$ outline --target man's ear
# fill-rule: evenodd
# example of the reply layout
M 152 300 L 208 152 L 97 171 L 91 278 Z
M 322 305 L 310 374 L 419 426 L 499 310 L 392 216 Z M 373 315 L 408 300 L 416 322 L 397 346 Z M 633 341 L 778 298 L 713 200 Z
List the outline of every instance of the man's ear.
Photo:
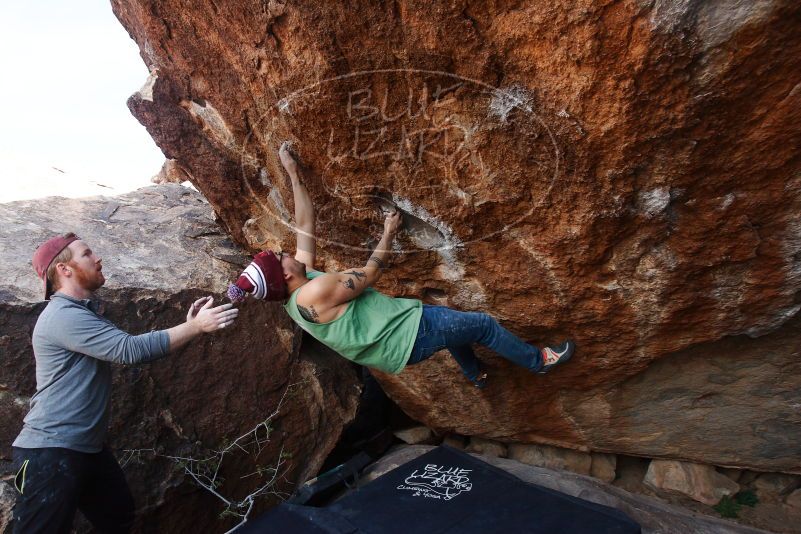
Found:
M 72 268 L 65 263 L 60 262 L 56 264 L 56 271 L 62 276 L 67 278 L 71 277 L 73 272 Z
M 69 267 L 66 263 L 60 262 L 55 265 L 56 279 L 53 283 L 53 287 L 61 287 L 64 285 L 65 281 L 71 278 L 73 269 Z

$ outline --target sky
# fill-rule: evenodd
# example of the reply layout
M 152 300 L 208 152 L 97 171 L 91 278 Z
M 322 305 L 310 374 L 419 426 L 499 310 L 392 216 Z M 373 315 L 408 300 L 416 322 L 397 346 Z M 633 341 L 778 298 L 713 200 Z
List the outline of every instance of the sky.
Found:
M 96 195 L 114 195 L 150 185 L 150 179 L 160 169 L 164 156 L 145 130 L 127 109 L 126 100 L 144 84 L 148 73 L 137 46 L 113 14 L 109 0 L 37 0 L 30 2 L 3 2 L 0 8 L 0 100 L 2 123 L 0 130 L 0 203 L 54 195 L 72 197 Z

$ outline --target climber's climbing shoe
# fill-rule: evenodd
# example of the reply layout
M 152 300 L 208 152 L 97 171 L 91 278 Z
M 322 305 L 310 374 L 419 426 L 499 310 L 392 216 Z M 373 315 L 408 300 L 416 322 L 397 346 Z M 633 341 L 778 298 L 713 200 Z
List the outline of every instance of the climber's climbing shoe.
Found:
M 573 355 L 575 348 L 575 342 L 571 340 L 568 340 L 559 345 L 551 347 L 544 347 L 541 351 L 543 361 L 543 365 L 537 372 L 537 374 L 546 374 L 556 366 L 561 365 L 568 361 Z

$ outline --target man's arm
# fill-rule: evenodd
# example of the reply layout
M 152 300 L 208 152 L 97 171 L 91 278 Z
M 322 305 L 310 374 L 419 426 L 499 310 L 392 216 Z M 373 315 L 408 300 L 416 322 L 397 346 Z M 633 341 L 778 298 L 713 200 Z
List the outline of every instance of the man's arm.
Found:
M 238 310 L 230 303 L 212 308 L 213 297 L 204 297 L 194 302 L 187 315 L 186 322 L 166 330 L 169 337 L 169 351 L 172 352 L 182 347 L 196 337 L 203 333 L 208 333 L 228 327 L 232 324 L 238 315 Z
M 307 269 L 313 269 L 316 256 L 316 246 L 314 233 L 315 229 L 315 214 L 313 204 L 307 189 L 301 180 L 301 172 L 297 162 L 289 151 L 287 143 L 283 143 L 279 151 L 279 156 L 284 167 L 289 175 L 292 184 L 295 208 L 295 220 L 297 235 L 297 251 L 295 256 L 296 260 L 306 265 Z
M 401 214 L 397 211 L 386 216 L 383 236 L 365 265 L 360 268 L 348 269 L 339 273 L 331 273 L 316 278 L 309 284 L 314 294 L 306 296 L 314 301 L 324 301 L 328 304 L 334 306 L 350 301 L 357 297 L 367 288 L 372 286 L 379 280 L 391 254 L 391 246 L 402 222 Z
M 214 331 L 228 326 L 237 316 L 238 310 L 232 309 L 230 304 L 211 308 L 212 301 L 210 297 L 197 300 L 190 309 L 186 322 L 167 330 L 156 331 L 138 335 L 131 335 L 119 329 L 109 321 L 101 318 L 85 308 L 69 308 L 68 313 L 59 315 L 58 322 L 49 329 L 55 342 L 66 349 L 102 360 L 129 365 L 147 362 L 160 358 L 172 351 L 176 350 L 201 333 Z

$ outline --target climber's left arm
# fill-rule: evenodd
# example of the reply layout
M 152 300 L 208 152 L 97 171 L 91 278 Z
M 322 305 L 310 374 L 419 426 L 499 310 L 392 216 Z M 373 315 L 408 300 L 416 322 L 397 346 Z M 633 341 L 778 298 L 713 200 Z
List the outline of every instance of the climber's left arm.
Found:
M 316 255 L 315 230 L 315 216 L 313 204 L 310 196 L 304 184 L 301 182 L 299 176 L 291 177 L 294 197 L 295 209 L 295 220 L 297 236 L 297 251 L 295 257 L 296 260 L 306 265 L 307 270 L 313 270 Z

